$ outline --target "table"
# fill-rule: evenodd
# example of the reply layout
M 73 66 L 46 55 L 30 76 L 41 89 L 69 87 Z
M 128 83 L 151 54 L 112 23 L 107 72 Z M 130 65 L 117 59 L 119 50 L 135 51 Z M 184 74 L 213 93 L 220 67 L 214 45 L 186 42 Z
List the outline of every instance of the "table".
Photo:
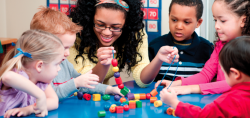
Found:
M 96 102 L 92 100 L 88 101 L 84 100 L 78 100 L 77 97 L 72 97 L 61 102 L 60 102 L 58 110 L 50 111 L 48 116 L 45 118 L 98 118 L 97 112 L 101 110 L 104 110 L 104 105 L 107 104 L 111 104 L 115 103 L 114 96 L 111 96 L 111 99 L 108 101 L 101 100 Z M 176 118 L 176 117 L 169 115 L 168 116 L 165 112 L 166 110 L 169 106 L 163 103 L 164 104 L 160 107 L 156 108 L 153 103 L 150 103 L 150 100 L 141 100 L 142 102 L 142 108 L 130 109 L 129 111 L 125 111 L 121 114 L 106 112 L 106 114 L 105 118 L 124 118 L 122 117 L 128 118 L 126 117 L 133 118 L 150 118 L 154 117 L 172 118 Z M 210 103 L 222 94 L 207 95 L 195 94 L 191 94 L 189 95 L 180 95 L 179 94 L 178 99 L 183 102 L 188 103 L 199 106 L 203 108 L 205 105 Z M 124 85 L 129 88 L 132 92 L 133 93 L 149 93 L 154 87 L 155 83 L 151 84 L 148 88 L 139 88 L 134 81 L 128 81 L 130 82 L 125 82 Z M 34 114 L 29 116 L 27 117 L 29 118 L 37 118 Z M 158 93 L 157 98 L 160 99 L 159 95 Z
M 15 43 L 17 42 L 17 39 L 15 38 L 0 38 L 1 44 L 2 44 L 4 53 L 0 54 L 0 67 L 2 62 L 2 61 L 4 57 L 7 53 L 7 52 L 13 48 L 14 48 L 11 44 L 12 42 Z

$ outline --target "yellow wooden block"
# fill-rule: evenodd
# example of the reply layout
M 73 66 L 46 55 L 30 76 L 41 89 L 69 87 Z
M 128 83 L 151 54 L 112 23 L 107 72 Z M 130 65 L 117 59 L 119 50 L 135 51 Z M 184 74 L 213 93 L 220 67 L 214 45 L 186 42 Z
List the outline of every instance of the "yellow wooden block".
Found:
M 176 117 L 175 112 L 175 110 L 173 108 L 172 115 Z
M 74 96 L 77 96 L 77 92 L 76 93 L 75 91 Z
M 101 95 L 99 94 L 93 94 L 93 101 L 100 101 L 101 99 Z
M 114 72 L 118 72 L 119 70 L 120 69 L 116 66 L 117 67 L 113 67 L 113 70 Z
M 140 94 L 134 94 L 134 96 L 135 100 L 139 100 L 140 98 Z
M 157 107 L 163 106 L 162 105 L 162 101 L 158 100 L 154 102 L 154 106 Z

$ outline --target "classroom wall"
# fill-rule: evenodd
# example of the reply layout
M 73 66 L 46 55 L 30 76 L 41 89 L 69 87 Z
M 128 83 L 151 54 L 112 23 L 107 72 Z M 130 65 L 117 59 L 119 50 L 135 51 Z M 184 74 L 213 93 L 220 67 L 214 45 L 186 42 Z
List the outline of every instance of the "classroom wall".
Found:
M 22 33 L 27 30 L 29 30 L 29 28 L 30 22 L 34 14 L 38 11 L 38 7 L 42 5 L 45 6 L 46 6 L 46 0 L 0 0 L 0 17 L 1 15 L 0 24 L 0 37 L 17 38 L 19 38 Z

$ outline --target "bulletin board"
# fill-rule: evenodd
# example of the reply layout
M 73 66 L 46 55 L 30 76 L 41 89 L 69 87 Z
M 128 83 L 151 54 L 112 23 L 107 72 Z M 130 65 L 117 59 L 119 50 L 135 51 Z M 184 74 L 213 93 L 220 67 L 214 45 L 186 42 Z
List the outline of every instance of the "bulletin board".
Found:
M 148 42 L 149 42 L 154 39 L 160 36 L 161 36 L 161 14 L 162 10 L 161 5 L 162 7 L 161 2 L 163 1 L 159 0 L 142 0 L 144 7 L 142 9 L 144 13 L 143 20 L 144 25 L 145 23 L 145 29 L 148 35 Z M 75 7 L 77 0 L 47 0 L 47 7 L 51 7 L 50 8 L 55 10 L 59 10 L 64 13 L 68 15 L 69 15 L 67 11 L 68 11 L 70 7 Z

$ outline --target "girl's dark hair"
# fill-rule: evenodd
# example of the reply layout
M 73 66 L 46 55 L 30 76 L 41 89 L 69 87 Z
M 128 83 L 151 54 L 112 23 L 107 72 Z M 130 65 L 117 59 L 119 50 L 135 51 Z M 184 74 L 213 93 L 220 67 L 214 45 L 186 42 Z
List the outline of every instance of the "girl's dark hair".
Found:
M 244 15 L 246 16 L 245 25 L 242 30 L 242 33 L 240 34 L 245 35 L 250 35 L 250 1 L 248 0 L 214 0 L 217 1 L 224 1 L 230 10 L 231 10 L 240 17 Z M 218 40 L 218 36 L 216 31 L 216 36 Z M 216 40 L 215 43 L 217 42 Z
M 75 47 L 78 52 L 78 54 L 75 58 L 75 62 L 77 63 L 76 59 L 79 58 L 83 58 L 84 62 L 84 58 L 81 54 L 87 54 L 89 59 L 90 59 L 92 63 L 96 63 L 98 62 L 94 60 L 97 59 L 96 53 L 98 48 L 99 48 L 99 41 L 95 34 L 93 30 L 94 22 L 94 17 L 96 10 L 96 9 L 103 8 L 109 9 L 118 10 L 122 11 L 125 15 L 126 21 L 125 19 L 125 24 L 122 30 L 122 34 L 121 35 L 113 44 L 117 53 L 117 59 L 119 64 L 118 64 L 120 69 L 118 70 L 122 70 L 126 64 L 128 65 L 127 72 L 130 72 L 132 67 L 138 63 L 138 59 L 137 61 L 136 58 L 138 55 L 140 58 L 139 62 L 140 61 L 142 60 L 142 56 L 138 52 L 138 48 L 139 50 L 141 43 L 142 45 L 142 38 L 145 34 L 143 32 L 144 25 L 142 21 L 143 21 L 143 11 L 141 10 L 142 6 L 142 4 L 141 0 L 124 0 L 129 6 L 129 11 L 127 12 L 120 6 L 115 4 L 109 3 L 107 3 L 101 4 L 96 7 L 95 6 L 97 2 L 95 1 L 97 0 L 78 0 L 77 4 L 75 8 L 71 8 L 71 12 L 70 17 L 71 17 L 73 22 L 77 23 L 82 26 L 83 26 L 83 30 L 79 33 L 76 35 L 81 39 L 79 43 L 75 43 Z M 149 42 L 145 42 L 143 43 L 147 43 Z M 90 48 L 87 50 L 85 49 Z
M 249 76 L 250 76 L 250 58 L 249 60 L 250 54 L 250 36 L 240 36 L 242 37 L 238 37 L 232 40 L 226 44 L 225 45 L 220 52 L 219 57 L 219 61 L 221 65 L 227 74 L 231 73 L 230 72 L 230 68 L 234 68 L 240 71 Z

